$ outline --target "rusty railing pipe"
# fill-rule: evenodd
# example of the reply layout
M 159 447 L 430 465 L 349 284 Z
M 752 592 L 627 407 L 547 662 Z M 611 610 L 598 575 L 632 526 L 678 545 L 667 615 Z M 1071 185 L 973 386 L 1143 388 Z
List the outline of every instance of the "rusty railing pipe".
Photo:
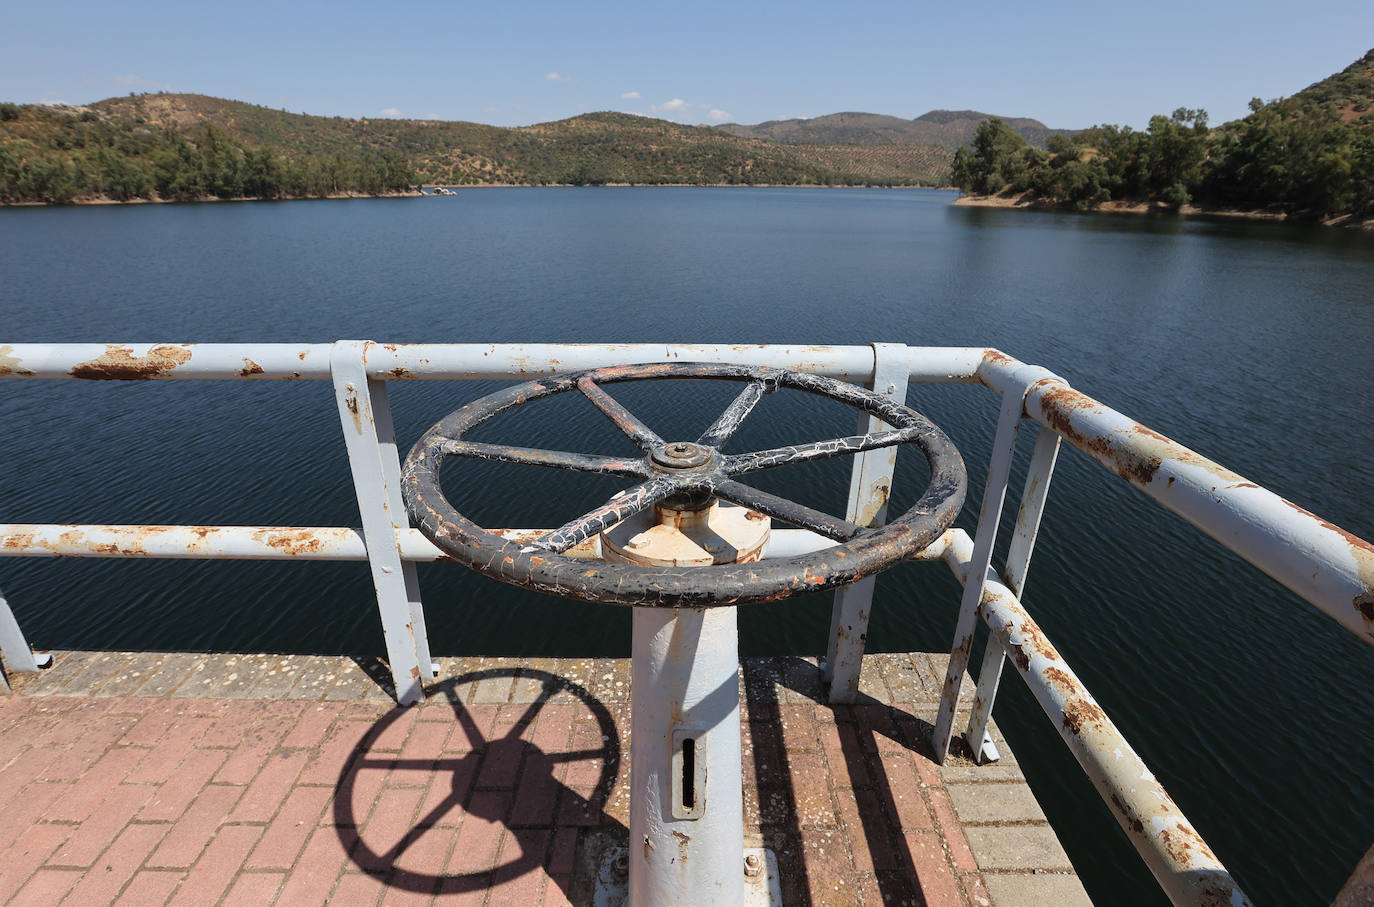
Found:
M 1202 907 L 1239 906 L 1250 903 L 1230 874 L 1009 589 L 989 571 L 979 612 L 1051 722 L 1173 904 Z M 973 540 L 961 529 L 948 530 L 932 547 L 961 581 L 966 585 L 974 551 Z

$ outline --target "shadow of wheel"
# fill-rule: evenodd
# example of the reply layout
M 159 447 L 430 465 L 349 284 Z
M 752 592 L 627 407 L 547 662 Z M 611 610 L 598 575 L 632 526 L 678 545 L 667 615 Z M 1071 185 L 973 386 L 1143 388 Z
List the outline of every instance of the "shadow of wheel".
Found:
M 469 673 L 446 681 L 431 689 L 449 700 L 466 743 L 465 752 L 431 759 L 410 759 L 374 750 L 378 741 L 408 710 L 398 707 L 379 720 L 359 742 L 336 783 L 332 809 L 338 836 L 351 862 L 370 874 L 382 875 L 388 887 L 417 892 L 465 892 L 489 887 L 495 882 L 511 880 L 543 866 L 556 816 L 540 827 L 518 827 L 511 824 L 512 798 L 483 797 L 477 783 L 484 770 L 518 772 L 517 791 L 527 785 L 541 785 L 563 810 L 601 812 L 614 784 L 620 762 L 620 739 L 609 710 L 582 686 L 548 672 L 509 667 Z M 444 818 L 457 810 L 463 822 L 473 818 L 506 825 L 520 850 L 519 855 L 494 868 L 468 873 L 424 872 L 398 865 L 408 853 L 416 852 Z M 504 735 L 488 740 L 462 701 L 465 687 L 483 680 L 516 677 L 539 680 L 541 691 Z M 589 711 L 599 726 L 602 745 L 598 748 L 547 752 L 525 737 L 552 698 L 566 692 Z M 414 820 L 373 815 L 373 802 L 354 803 L 359 789 L 375 792 L 380 811 L 383 786 L 390 778 L 408 773 L 434 773 L 427 804 L 436 789 L 444 791 L 440 800 Z M 557 781 L 555 773 L 558 765 L 600 759 L 602 772 L 590 799 Z M 378 826 L 408 827 L 393 844 L 366 838 Z M 448 855 L 439 851 L 440 863 Z

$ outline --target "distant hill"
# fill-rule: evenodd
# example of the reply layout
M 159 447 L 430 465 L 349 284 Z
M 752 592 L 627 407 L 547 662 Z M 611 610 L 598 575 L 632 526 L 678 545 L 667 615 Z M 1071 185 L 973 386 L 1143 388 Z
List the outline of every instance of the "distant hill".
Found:
M 345 148 L 404 153 L 424 182 L 449 184 L 680 183 L 856 184 L 913 185 L 947 184 L 951 154 L 907 155 L 880 165 L 861 152 L 837 153 L 733 136 L 710 129 L 628 114 L 603 112 L 525 127 L 505 128 L 468 122 L 326 117 L 297 114 L 239 102 L 193 94 L 151 94 L 113 98 L 90 105 L 95 112 L 129 121 L 141 121 L 184 132 L 197 124 L 212 123 L 247 145 L 270 147 L 285 154 L 328 155 Z
M 953 149 L 969 144 L 979 124 L 994 116 L 975 111 L 934 110 L 912 120 L 886 115 L 856 112 L 845 112 L 812 118 L 769 121 L 755 125 L 725 124 L 715 129 L 743 138 L 765 139 L 788 144 L 917 145 L 935 145 Z M 1052 129 L 1037 120 L 1027 118 L 999 117 L 1031 145 L 1043 147 L 1051 134 L 1069 134 L 1074 130 Z

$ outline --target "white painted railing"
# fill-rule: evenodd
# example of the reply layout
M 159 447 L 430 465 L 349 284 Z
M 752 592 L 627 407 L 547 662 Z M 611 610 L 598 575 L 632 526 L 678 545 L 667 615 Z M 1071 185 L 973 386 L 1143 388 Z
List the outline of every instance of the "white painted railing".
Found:
M 343 340 L 333 344 L 0 344 L 0 380 L 332 380 L 363 527 L 91 526 L 0 523 L 0 556 L 261 558 L 367 560 L 371 568 L 390 665 L 400 703 L 419 702 L 432 666 L 414 563 L 442 559 L 437 549 L 408 525 L 399 491 L 399 463 L 386 393 L 392 380 L 512 380 L 643 362 L 712 362 L 803 370 L 858 383 L 903 400 L 908 382 L 979 384 L 1003 399 L 977 528 L 973 537 L 952 529 L 916 559 L 945 561 L 965 585 L 933 744 L 939 759 L 947 752 L 978 618 L 991 632 L 966 733 L 977 758 L 997 758 L 985 729 L 1007 655 L 1174 903 L 1245 903 L 1225 870 L 1019 603 L 1060 443 L 1067 441 L 1284 584 L 1367 644 L 1374 644 L 1374 547 L 1069 387 L 1055 375 L 992 350 L 977 348 L 691 344 L 386 344 Z M 869 578 L 836 594 L 826 667 L 832 702 L 855 698 L 874 582 Z M 992 549 L 1004 506 L 1016 436 L 1028 417 L 1038 431 L 1008 556 L 1000 575 L 993 570 Z M 869 450 L 856 458 L 846 519 L 879 513 L 886 500 L 867 490 L 891 487 L 896 448 Z M 12 670 L 36 667 L 17 627 L 0 597 L 0 648 Z M 831 544 L 803 530 L 777 530 L 764 556 L 785 556 Z M 502 530 L 513 537 L 542 530 Z M 858 430 L 871 430 L 865 415 Z

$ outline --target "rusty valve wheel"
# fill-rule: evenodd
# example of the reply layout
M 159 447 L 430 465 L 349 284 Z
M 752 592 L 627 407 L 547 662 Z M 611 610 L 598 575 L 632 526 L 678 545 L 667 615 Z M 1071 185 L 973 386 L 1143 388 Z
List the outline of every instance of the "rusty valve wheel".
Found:
M 884 569 L 926 547 L 952 523 L 964 501 L 967 481 L 963 460 L 948 437 L 921 414 L 890 399 L 851 384 L 796 371 L 698 363 L 672 363 L 613 367 L 528 382 L 487 396 L 457 410 L 431 428 L 413 447 L 405 464 L 402 487 L 410 519 L 442 552 L 492 578 L 546 593 L 604 603 L 659 607 L 706 607 L 760 602 L 841 586 Z M 569 557 L 563 552 L 656 503 L 706 497 L 732 502 L 819 534 L 840 543 L 811 554 L 746 563 L 665 567 L 603 562 Z M 448 457 L 473 458 L 622 476 L 643 480 L 601 506 L 530 543 L 509 541 L 466 520 L 445 498 L 439 482 L 440 464 Z M 930 465 L 930 484 L 913 508 L 885 525 L 867 528 L 742 484 L 736 477 L 758 470 L 907 443 L 917 445 Z M 474 427 L 512 408 L 573 389 L 580 391 L 644 452 L 642 458 L 619 458 L 462 441 Z M 877 417 L 893 428 L 873 433 L 747 453 L 725 454 L 721 449 L 763 395 L 783 386 L 838 400 Z M 696 442 L 666 442 L 608 394 L 603 386 L 627 380 L 706 379 L 748 382 L 739 395 Z

